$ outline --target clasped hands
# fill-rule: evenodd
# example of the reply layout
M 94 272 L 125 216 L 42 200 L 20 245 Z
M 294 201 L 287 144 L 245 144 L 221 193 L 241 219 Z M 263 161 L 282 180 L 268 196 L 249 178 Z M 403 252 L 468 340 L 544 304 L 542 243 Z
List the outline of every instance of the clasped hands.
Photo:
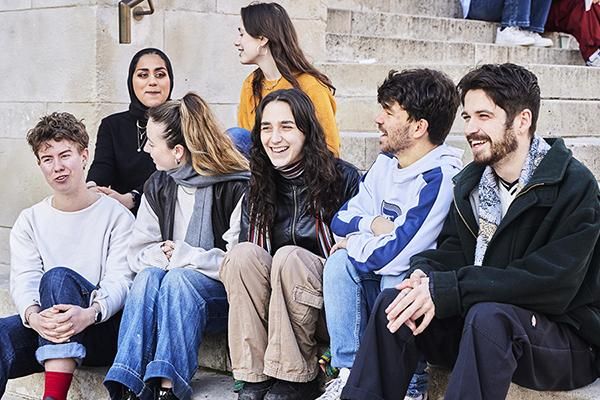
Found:
M 56 344 L 68 342 L 73 337 L 94 323 L 95 311 L 92 307 L 88 308 L 83 308 L 77 305 L 59 304 L 38 312 L 32 312 L 28 319 L 29 324 L 41 337 Z
M 387 327 L 390 332 L 394 333 L 404 324 L 412 331 L 415 336 L 423 332 L 432 320 L 435 315 L 435 306 L 431 297 L 429 286 L 429 279 L 423 271 L 417 269 L 406 279 L 396 287 L 400 292 L 391 304 L 385 310 L 388 321 Z M 417 322 L 422 316 L 422 319 L 417 326 Z

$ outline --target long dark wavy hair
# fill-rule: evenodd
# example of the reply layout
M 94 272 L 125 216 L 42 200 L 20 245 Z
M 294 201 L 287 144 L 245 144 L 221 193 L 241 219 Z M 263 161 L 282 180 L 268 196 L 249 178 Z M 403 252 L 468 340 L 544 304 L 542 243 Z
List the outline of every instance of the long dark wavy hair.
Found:
M 262 100 L 257 109 L 254 127 L 251 134 L 253 144 L 250 156 L 250 165 L 251 175 L 248 201 L 250 213 L 250 222 L 257 227 L 261 234 L 271 227 L 277 210 L 277 185 L 276 176 L 277 172 L 274 168 L 261 142 L 261 126 L 263 111 L 269 103 L 277 101 L 284 102 L 289 105 L 297 127 L 305 136 L 304 145 L 302 151 L 304 162 L 303 180 L 308 192 L 308 201 L 309 213 L 328 224 L 341 204 L 342 198 L 342 177 L 336 167 L 336 160 L 333 154 L 327 147 L 322 128 L 317 119 L 313 105 L 308 96 L 298 89 L 283 89 L 270 93 Z
M 264 3 L 254 2 L 241 9 L 241 17 L 246 33 L 255 38 L 264 37 L 268 39 L 268 45 L 277 67 L 282 76 L 296 88 L 300 86 L 294 74 L 307 73 L 313 76 L 334 93 L 335 88 L 328 77 L 316 69 L 306 58 L 299 45 L 296 31 L 286 10 L 280 5 L 276 3 Z M 255 104 L 259 104 L 262 94 L 264 75 L 261 69 L 257 68 L 253 75 L 252 87 Z

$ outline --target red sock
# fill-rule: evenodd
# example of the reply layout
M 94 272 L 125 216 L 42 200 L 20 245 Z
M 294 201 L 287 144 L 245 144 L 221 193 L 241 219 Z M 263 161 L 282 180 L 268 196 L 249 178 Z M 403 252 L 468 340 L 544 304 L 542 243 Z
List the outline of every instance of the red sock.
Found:
M 73 377 L 72 373 L 57 372 L 49 371 L 45 371 L 45 384 L 44 399 L 48 396 L 55 400 L 66 400 L 68 391 Z

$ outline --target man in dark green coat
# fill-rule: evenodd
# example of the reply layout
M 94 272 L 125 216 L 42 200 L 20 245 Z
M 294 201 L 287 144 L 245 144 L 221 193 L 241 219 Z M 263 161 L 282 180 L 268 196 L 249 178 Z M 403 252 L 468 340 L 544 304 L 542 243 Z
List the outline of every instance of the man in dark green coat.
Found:
M 420 353 L 431 363 L 453 367 L 445 399 L 505 399 L 511 382 L 536 390 L 569 390 L 589 384 L 598 377 L 596 348 L 600 345 L 600 255 L 597 250 L 600 233 L 600 203 L 598 184 L 590 171 L 574 158 L 561 139 L 544 139 L 534 134 L 540 105 L 540 91 L 535 74 L 514 64 L 483 65 L 469 73 L 459 82 L 466 136 L 475 160 L 455 177 L 454 202 L 438 240 L 438 248 L 420 253 L 411 259 L 410 277 L 396 288 L 381 292 L 341 399 L 396 399 L 404 394 Z

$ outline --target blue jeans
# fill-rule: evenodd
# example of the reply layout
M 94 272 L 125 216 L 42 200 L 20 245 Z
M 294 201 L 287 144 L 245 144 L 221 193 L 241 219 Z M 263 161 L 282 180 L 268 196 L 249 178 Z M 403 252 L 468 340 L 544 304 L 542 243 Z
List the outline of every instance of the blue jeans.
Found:
M 192 394 L 190 382 L 198 366 L 198 349 L 205 333 L 215 333 L 224 331 L 227 326 L 228 305 L 224 286 L 218 281 L 212 279 L 197 271 L 183 268 L 166 271 L 158 268 L 150 267 L 140 272 L 136 277 L 127 299 L 123 313 L 123 322 L 119 333 L 118 350 L 115 360 L 104 381 L 112 399 L 119 399 L 124 386 L 131 390 L 142 400 L 152 399 L 154 381 L 160 383 L 160 379 L 167 379 L 172 382 L 174 395 L 181 400 L 190 399 Z
M 544 28 L 551 6 L 552 0 L 506 0 L 502 1 L 492 0 L 472 0 L 470 4 L 469 11 L 467 18 L 472 19 L 496 22 L 500 22 L 502 27 L 517 26 L 535 32 L 544 32 Z
M 404 274 L 396 276 L 380 275 L 358 271 L 349 260 L 347 250 L 341 249 L 333 253 L 326 261 L 323 276 L 323 288 L 325 311 L 328 331 L 330 336 L 331 360 L 331 365 L 338 368 L 351 368 L 359 348 L 360 342 L 376 299 L 382 289 L 393 287 L 404 279 Z M 425 370 L 426 364 L 423 359 L 418 365 L 410 385 L 407 394 L 414 396 L 427 391 L 427 374 Z
M 0 398 L 4 393 L 8 379 L 20 377 L 43 371 L 43 364 L 47 359 L 74 358 L 79 365 L 94 366 L 106 366 L 112 363 L 117 347 L 117 339 L 121 314 L 119 313 L 103 323 L 90 326 L 78 335 L 72 337 L 68 343 L 60 344 L 55 344 L 40 337 L 33 329 L 25 327 L 22 322 L 20 316 L 16 315 L 0 319 Z M 45 309 L 57 304 L 72 304 L 87 308 L 90 300 L 90 294 L 96 287 L 76 272 L 64 267 L 55 267 L 46 272 L 42 277 L 39 288 L 41 308 Z
M 226 132 L 230 137 L 239 152 L 243 154 L 246 158 L 250 158 L 250 152 L 252 145 L 251 132 L 246 129 L 238 127 L 233 127 L 226 130 Z

